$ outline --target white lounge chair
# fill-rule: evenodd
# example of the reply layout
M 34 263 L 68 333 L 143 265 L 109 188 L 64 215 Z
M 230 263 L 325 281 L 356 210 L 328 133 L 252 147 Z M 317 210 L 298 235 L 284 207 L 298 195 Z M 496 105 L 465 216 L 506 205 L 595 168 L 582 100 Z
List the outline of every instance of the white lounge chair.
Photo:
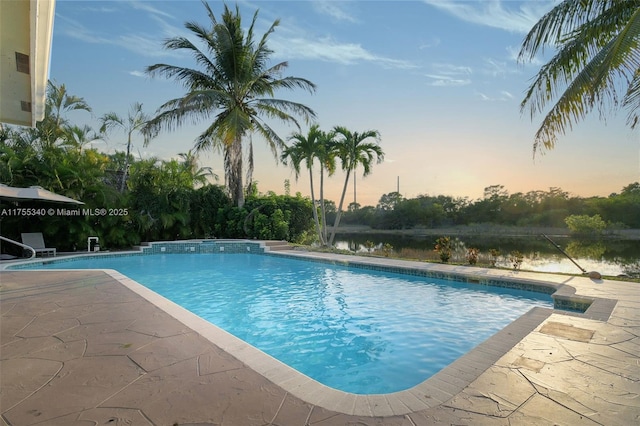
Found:
M 45 245 L 42 233 L 22 233 L 21 236 L 23 244 L 31 247 L 36 251 L 36 256 L 39 254 L 48 256 L 51 255 L 56 256 L 56 248 L 47 248 Z

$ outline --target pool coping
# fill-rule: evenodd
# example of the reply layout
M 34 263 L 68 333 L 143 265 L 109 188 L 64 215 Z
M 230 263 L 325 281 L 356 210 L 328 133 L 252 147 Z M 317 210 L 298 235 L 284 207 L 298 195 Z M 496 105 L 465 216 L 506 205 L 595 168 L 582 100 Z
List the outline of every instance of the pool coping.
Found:
M 174 303 L 115 270 L 100 269 L 125 286 L 239 360 L 284 390 L 308 403 L 343 414 L 375 417 L 410 414 L 440 405 L 455 396 L 476 379 L 553 313 L 607 321 L 616 304 L 616 300 L 577 295 L 575 287 L 565 283 L 555 283 L 541 279 L 524 278 L 502 271 L 471 267 L 457 267 L 449 265 L 423 263 L 384 258 L 374 258 L 300 251 L 270 252 L 265 245 L 255 241 L 246 241 L 246 243 L 261 245 L 266 254 L 271 255 L 298 258 L 361 268 L 397 271 L 411 271 L 422 274 L 443 275 L 450 278 L 465 277 L 468 282 L 487 285 L 492 280 L 506 280 L 556 291 L 551 297 L 562 297 L 571 300 L 592 301 L 590 306 L 583 314 L 544 308 L 532 309 L 428 379 L 407 390 L 386 394 L 359 395 L 336 390 L 320 383 Z M 129 255 L 141 252 L 121 252 L 114 255 Z M 68 259 L 81 257 L 71 255 Z

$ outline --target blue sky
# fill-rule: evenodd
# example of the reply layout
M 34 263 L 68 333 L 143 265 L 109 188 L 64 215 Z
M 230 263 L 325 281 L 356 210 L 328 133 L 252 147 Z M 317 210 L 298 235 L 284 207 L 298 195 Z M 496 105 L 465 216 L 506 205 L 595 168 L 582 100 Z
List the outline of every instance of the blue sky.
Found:
M 501 184 L 511 193 L 559 187 L 578 196 L 607 195 L 640 178 L 640 133 L 626 128 L 624 111 L 603 121 L 594 113 L 559 140 L 555 149 L 532 158 L 532 142 L 541 118 L 519 113 L 523 94 L 545 58 L 521 65 L 515 60 L 522 40 L 533 24 L 557 2 L 552 1 L 446 0 L 402 1 L 245 1 L 238 3 L 246 25 L 259 8 L 257 30 L 260 36 L 276 18 L 281 22 L 269 39 L 274 61 L 290 63 L 285 74 L 306 78 L 317 84 L 317 93 L 283 92 L 277 96 L 305 103 L 316 111 L 318 123 L 325 131 L 338 124 L 356 131 L 379 130 L 386 161 L 373 167 L 372 174 L 364 179 L 357 173 L 358 203 L 375 206 L 381 195 L 397 190 L 398 179 L 401 195 L 410 198 L 420 194 L 482 197 L 484 187 Z M 144 68 L 157 62 L 192 67 L 191 58 L 180 52 L 162 50 L 162 40 L 179 35 L 190 36 L 184 25 L 187 20 L 206 24 L 208 18 L 200 1 L 57 1 L 49 78 L 66 86 L 70 93 L 84 98 L 93 107 L 93 114 L 73 113 L 70 119 L 99 128 L 98 117 L 112 110 L 125 118 L 131 103 L 142 102 L 146 113 L 153 114 L 162 103 L 185 93 L 175 82 L 145 75 Z M 261 192 L 284 193 L 284 179 L 291 179 L 292 191 L 310 195 L 306 173 L 297 180 L 289 168 L 277 163 L 259 136 L 253 138 L 256 166 L 254 177 Z M 190 149 L 206 122 L 161 135 L 144 148 L 140 138 L 134 142 L 134 155 L 167 159 Z M 124 150 L 125 135 L 114 131 L 106 141 L 94 144 L 103 151 Z M 338 202 L 344 176 L 340 171 L 325 183 L 326 197 Z M 222 155 L 210 152 L 200 154 L 201 164 L 212 167 L 223 183 Z M 286 138 L 297 129 L 273 123 L 281 137 Z M 224 3 L 210 0 L 214 12 L 219 16 Z

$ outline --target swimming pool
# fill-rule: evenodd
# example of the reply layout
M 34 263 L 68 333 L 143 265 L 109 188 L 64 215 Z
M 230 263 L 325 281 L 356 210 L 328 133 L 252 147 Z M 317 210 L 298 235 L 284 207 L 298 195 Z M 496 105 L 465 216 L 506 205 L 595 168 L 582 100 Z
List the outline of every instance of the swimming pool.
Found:
M 280 257 L 249 254 L 158 254 L 154 255 L 82 259 L 42 265 L 36 269 L 115 269 L 316 380 L 336 389 L 359 394 L 389 393 L 407 389 L 423 381 L 535 306 L 554 307 L 550 297 L 546 294 L 368 270 Z

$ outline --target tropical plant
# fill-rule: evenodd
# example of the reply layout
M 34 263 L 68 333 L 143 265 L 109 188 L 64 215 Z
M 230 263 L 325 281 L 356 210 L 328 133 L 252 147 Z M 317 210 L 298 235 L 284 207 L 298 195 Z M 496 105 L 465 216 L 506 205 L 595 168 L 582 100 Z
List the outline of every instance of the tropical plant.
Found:
M 195 150 L 213 149 L 222 151 L 224 155 L 225 183 L 235 205 L 244 205 L 243 168 L 243 141 L 246 136 L 257 133 L 263 137 L 276 157 L 284 143 L 263 118 L 274 118 L 301 127 L 293 114 L 301 116 L 307 121 L 315 117 L 315 113 L 308 107 L 302 104 L 274 97 L 276 90 L 301 88 L 313 92 L 316 86 L 308 80 L 292 76 L 280 77 L 288 65 L 285 61 L 268 67 L 268 61 L 273 51 L 266 46 L 268 38 L 279 24 L 277 19 L 259 40 L 254 39 L 254 28 L 259 15 L 257 10 L 246 32 L 243 28 L 238 5 L 233 12 L 226 4 L 219 22 L 207 2 L 203 2 L 210 21 L 209 28 L 194 22 L 188 22 L 184 25 L 206 49 L 202 50 L 186 37 L 172 37 L 163 44 L 166 49 L 191 53 L 199 69 L 159 63 L 146 68 L 148 74 L 173 79 L 187 88 L 187 93 L 182 97 L 170 100 L 160 107 L 155 118 L 146 125 L 146 132 L 153 134 L 162 129 L 173 130 L 184 124 L 214 119 L 195 141 Z M 253 164 L 252 149 L 249 154 L 249 167 Z
M 300 174 L 300 167 L 303 161 L 304 161 L 309 172 L 310 188 L 311 199 L 313 204 L 313 216 L 320 245 L 326 244 L 318 215 L 318 210 L 316 203 L 313 175 L 314 162 L 321 156 L 324 149 L 323 145 L 325 140 L 323 134 L 318 125 L 312 125 L 306 135 L 299 133 L 295 133 L 288 139 L 294 143 L 283 148 L 281 155 L 281 161 L 286 164 L 290 164 L 294 171 L 296 180 L 297 180 Z M 324 165 L 321 164 L 321 170 Z
M 221 237 L 218 233 L 220 229 L 216 229 L 217 216 L 219 211 L 231 206 L 231 202 L 222 186 L 207 184 L 196 189 L 191 193 L 190 206 L 190 224 L 193 238 L 208 238 Z
M 148 133 L 142 133 L 144 127 L 150 119 L 142 110 L 142 103 L 135 102 L 130 108 L 127 118 L 123 119 L 114 112 L 107 113 L 100 118 L 101 124 L 100 132 L 105 133 L 114 128 L 121 128 L 127 136 L 125 162 L 123 167 L 123 176 L 120 185 L 120 192 L 124 192 L 126 184 L 131 155 L 132 139 L 132 135 L 137 132 L 143 134 L 143 145 L 147 146 L 150 141 L 155 135 Z
M 369 240 L 367 240 L 366 242 L 365 240 L 364 246 L 367 250 L 368 253 L 371 253 L 375 246 L 375 243 Z
M 171 240 L 179 238 L 190 238 L 192 233 L 190 225 L 191 217 L 190 213 L 193 190 L 193 179 L 191 175 L 177 160 L 161 161 L 155 158 L 133 162 L 129 181 L 131 206 L 130 210 L 139 234 L 145 241 L 162 240 Z
M 47 95 L 45 105 L 45 116 L 43 120 L 37 123 L 36 127 L 38 135 L 38 140 L 43 149 L 56 143 L 59 139 L 63 137 L 64 129 L 69 123 L 66 114 L 72 111 L 84 111 L 91 112 L 92 110 L 86 101 L 82 98 L 68 93 L 64 84 L 58 85 L 51 81 L 48 81 L 47 90 Z
M 95 133 L 92 128 L 87 125 L 83 125 L 82 127 L 75 125 L 70 125 L 65 130 L 65 135 L 63 144 L 79 151 L 80 152 L 87 146 L 94 142 L 99 140 L 100 136 Z
M 380 135 L 377 130 L 370 130 L 360 133 L 351 131 L 345 127 L 341 126 L 336 126 L 333 130 L 336 136 L 335 143 L 336 155 L 341 160 L 343 172 L 345 170 L 345 180 L 340 200 L 336 217 L 328 245 L 332 245 L 339 225 L 345 196 L 350 176 L 354 173 L 354 203 L 357 203 L 356 198 L 356 181 L 355 172 L 358 166 L 363 166 L 363 176 L 365 177 L 371 173 L 371 168 L 375 157 L 377 163 L 383 162 L 384 157 L 384 153 L 379 145 Z M 370 137 L 374 139 L 374 142 L 369 142 Z
M 498 249 L 492 248 L 490 249 L 489 250 L 490 258 L 489 262 L 491 267 L 495 267 L 497 263 L 498 259 L 501 254 L 500 250 Z
M 208 178 L 211 177 L 217 182 L 220 178 L 213 172 L 211 167 L 200 167 L 198 163 L 198 154 L 190 150 L 185 153 L 179 153 L 178 155 L 182 160 L 181 164 L 187 174 L 191 176 L 192 182 L 192 186 L 203 185 L 208 184 Z
M 313 231 L 314 224 L 311 218 L 312 203 L 308 197 L 302 197 L 299 193 L 295 197 L 284 195 L 277 195 L 271 192 L 266 195 L 255 195 L 247 197 L 245 205 L 241 208 L 230 205 L 218 210 L 215 228 L 216 236 L 226 238 L 238 238 L 285 239 L 292 242 L 309 244 L 307 234 Z
M 472 247 L 467 249 L 466 257 L 469 264 L 472 265 L 476 265 L 477 261 L 478 261 L 479 255 L 480 252 L 478 248 L 474 248 Z
M 521 266 L 524 259 L 524 255 L 518 250 L 514 250 L 510 252 L 509 262 L 510 261 L 514 270 L 519 270 Z
M 6 131 L 5 138 L 0 145 L 0 181 L 5 184 L 12 186 L 24 187 L 39 184 L 38 177 L 40 174 L 39 165 L 40 156 L 36 148 L 26 136 L 27 132 L 21 132 L 13 128 L 7 127 Z
M 440 259 L 443 263 L 447 263 L 450 259 L 452 254 L 452 243 L 450 237 L 439 237 L 436 241 L 434 248 Z
M 518 57 L 521 62 L 530 61 L 547 46 L 558 49 L 552 59 L 540 69 L 521 104 L 522 111 L 529 109 L 532 117 L 541 113 L 558 94 L 557 101 L 547 113 L 535 136 L 533 147 L 534 154 L 543 147 L 549 149 L 553 148 L 559 134 L 563 134 L 595 108 L 603 118 L 609 111 L 623 107 L 629 110 L 627 123 L 633 128 L 639 123 L 640 114 L 640 0 L 565 0 L 558 4 L 533 27 L 524 40 Z

